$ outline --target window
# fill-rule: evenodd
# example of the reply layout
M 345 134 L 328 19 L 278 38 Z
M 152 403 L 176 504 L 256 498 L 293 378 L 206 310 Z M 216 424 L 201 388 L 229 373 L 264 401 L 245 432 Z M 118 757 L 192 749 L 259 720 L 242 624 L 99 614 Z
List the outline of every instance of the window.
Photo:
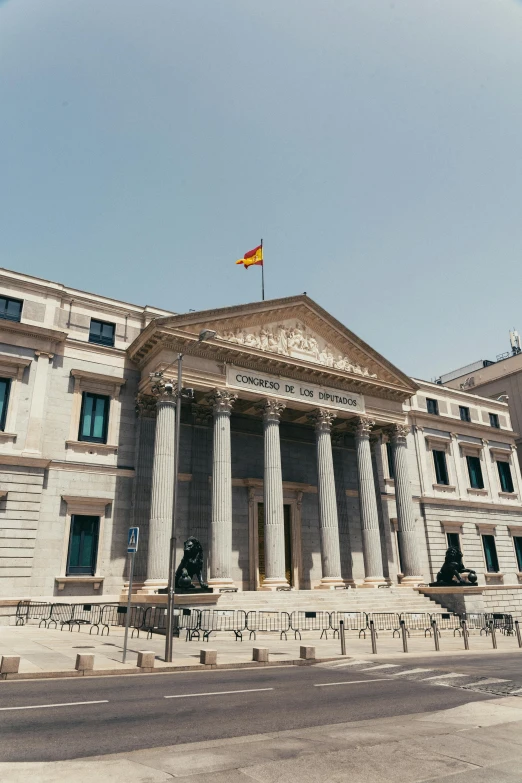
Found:
M 460 543 L 460 534 L 453 532 L 448 532 L 446 535 L 447 539 L 447 543 L 448 547 L 456 547 L 461 552 Z
M 21 319 L 21 315 L 23 300 L 14 299 L 0 296 L 0 318 L 19 322 Z
M 89 342 L 113 347 L 115 339 L 115 324 L 92 319 L 91 318 L 89 338 Z
M 522 537 L 513 537 L 514 546 L 516 555 L 518 570 L 520 572 L 522 572 Z
M 497 461 L 497 464 L 502 492 L 510 493 L 514 493 L 514 488 L 511 474 L 510 465 L 508 462 L 501 461 Z
M 484 552 L 486 563 L 486 570 L 491 573 L 499 572 L 499 567 L 495 539 L 494 535 L 483 535 L 482 538 Z
M 496 428 L 500 428 L 498 415 L 494 413 L 489 413 L 489 416 L 490 426 Z
M 0 431 L 4 431 L 6 422 L 7 413 L 10 391 L 11 383 L 11 379 L 2 378 L 0 381 Z
M 444 451 L 433 450 L 433 454 L 436 478 L 436 483 L 438 484 L 449 485 L 449 481 L 446 460 L 446 455 Z
M 460 418 L 463 421 L 467 422 L 471 422 L 470 411 L 469 407 L 463 406 L 459 406 L 459 410 Z
M 428 398 L 426 399 L 427 407 L 427 412 L 434 415 L 439 415 L 438 402 L 434 399 Z
M 390 480 L 395 478 L 394 472 L 393 453 L 392 447 L 390 441 L 386 442 L 386 446 L 388 466 L 388 473 Z
M 99 528 L 99 517 L 91 516 L 73 515 L 71 521 L 71 531 L 70 535 L 66 576 L 83 575 L 87 575 L 94 576 L 96 568 L 96 558 Z
M 470 487 L 476 489 L 483 489 L 484 487 L 480 458 L 476 456 L 466 456 L 470 485 Z
M 110 397 L 87 392 L 84 392 L 82 396 L 82 405 L 80 419 L 80 426 L 78 440 L 102 443 L 107 443 L 107 434 Z

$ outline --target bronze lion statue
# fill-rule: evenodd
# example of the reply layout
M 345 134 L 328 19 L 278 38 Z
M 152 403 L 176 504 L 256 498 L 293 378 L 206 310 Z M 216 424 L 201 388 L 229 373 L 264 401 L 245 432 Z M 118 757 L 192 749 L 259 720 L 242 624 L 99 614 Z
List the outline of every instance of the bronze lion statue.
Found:
M 457 547 L 452 546 L 447 549 L 444 563 L 437 575 L 437 580 L 429 586 L 473 586 L 477 584 L 477 575 L 475 571 L 464 567 L 462 553 Z
M 191 535 L 184 543 L 184 553 L 175 575 L 175 588 L 191 589 L 192 585 L 192 580 L 195 575 L 199 583 L 200 587 L 205 589 L 209 586 L 204 582 L 202 574 L 203 566 L 203 549 L 199 540 Z

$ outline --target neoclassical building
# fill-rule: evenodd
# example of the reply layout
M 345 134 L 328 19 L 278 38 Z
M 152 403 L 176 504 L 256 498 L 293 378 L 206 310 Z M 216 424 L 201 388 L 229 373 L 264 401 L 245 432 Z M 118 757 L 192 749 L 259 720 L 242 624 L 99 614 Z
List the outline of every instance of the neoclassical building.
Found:
M 185 538 L 194 534 L 204 546 L 207 578 L 214 590 L 328 589 L 350 584 L 363 588 L 389 583 L 413 585 L 433 580 L 448 543 L 458 543 L 482 584 L 517 584 L 522 571 L 522 483 L 507 406 L 502 402 L 409 378 L 306 295 L 179 315 L 149 307 L 140 307 L 2 269 L 0 276 L 0 587 L 2 596 L 119 596 L 126 576 L 126 538 L 129 525 L 140 527 L 140 546 L 136 563 L 136 588 L 146 594 L 165 586 L 175 485 L 174 466 L 177 358 L 183 354 L 183 370 L 177 508 L 178 559 Z

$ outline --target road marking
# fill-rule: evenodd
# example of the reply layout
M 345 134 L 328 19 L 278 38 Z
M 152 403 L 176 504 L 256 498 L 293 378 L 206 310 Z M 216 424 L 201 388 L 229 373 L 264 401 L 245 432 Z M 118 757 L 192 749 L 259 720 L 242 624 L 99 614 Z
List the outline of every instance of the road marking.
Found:
M 349 685 L 366 683 L 366 684 L 383 681 L 388 681 L 389 683 L 389 678 L 376 678 L 374 679 L 369 679 L 358 681 L 350 681 L 340 682 L 326 683 L 314 684 L 314 687 L 327 687 L 341 685 Z
M 396 673 L 390 673 L 390 676 L 396 677 L 399 676 L 404 676 L 406 675 L 419 673 L 430 672 L 434 670 L 432 669 L 416 668 L 412 669 L 409 669 L 409 670 Z
M 469 677 L 469 675 L 468 674 L 456 673 L 448 673 L 446 674 L 431 676 L 423 679 L 422 681 L 428 681 L 439 680 L 445 678 L 465 677 Z
M 246 689 L 229 691 L 200 693 L 184 694 L 163 696 L 167 699 L 180 698 L 185 698 L 203 696 L 226 695 L 230 694 L 243 693 L 257 692 L 262 691 L 271 691 L 275 688 L 259 688 L 255 689 Z
M 399 666 L 400 665 L 388 664 L 381 664 L 383 665 L 378 665 L 369 667 L 364 669 L 359 670 L 362 671 L 371 671 L 380 669 L 393 668 L 398 668 Z
M 509 682 L 505 679 L 491 678 L 487 678 L 485 679 L 470 683 L 465 683 L 460 687 L 467 687 L 465 688 L 482 685 L 487 685 L 496 683 Z
M 316 666 L 323 668 L 335 669 L 336 668 L 349 667 L 359 665 L 365 665 L 369 663 L 368 661 L 339 661 L 341 662 L 333 661 L 316 664 Z
M 39 709 L 44 708 L 63 707 L 85 705 L 105 703 L 108 703 L 109 700 L 99 700 L 95 701 L 87 701 L 68 703 L 45 704 L 41 705 L 15 706 L 17 707 L 0 707 L 0 711 L 24 710 L 25 709 Z

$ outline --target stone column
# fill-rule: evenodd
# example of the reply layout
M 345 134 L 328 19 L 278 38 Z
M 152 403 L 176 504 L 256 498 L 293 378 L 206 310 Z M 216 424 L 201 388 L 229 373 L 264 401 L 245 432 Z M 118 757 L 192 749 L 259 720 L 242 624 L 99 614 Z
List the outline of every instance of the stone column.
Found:
M 31 400 L 27 430 L 23 454 L 40 454 L 42 450 L 42 444 L 44 429 L 44 413 L 47 394 L 48 379 L 50 364 L 54 357 L 53 353 L 35 350 L 36 362 L 36 367 Z M 75 439 L 78 437 L 76 432 Z
M 404 574 L 401 584 L 411 586 L 424 581 L 422 574 L 419 551 L 416 538 L 415 523 L 415 515 L 412 497 L 412 493 L 407 461 L 407 448 L 406 437 L 410 430 L 409 425 L 395 424 L 390 428 L 390 434 L 394 464 L 396 501 L 398 533 L 402 558 L 402 566 Z
M 364 585 L 371 587 L 385 583 L 382 561 L 381 541 L 370 445 L 370 433 L 375 421 L 363 416 L 357 418 L 356 423 L 355 437 L 358 474 L 359 496 L 365 576 Z
M 339 536 L 337 503 L 332 452 L 331 431 L 331 426 L 336 414 L 320 408 L 311 415 L 315 425 L 317 452 L 318 491 L 322 570 L 322 578 L 319 587 L 332 589 L 337 585 L 342 585 Z
M 176 383 L 160 376 L 153 376 L 152 394 L 156 397 L 156 423 L 149 530 L 149 537 L 147 559 L 147 577 L 144 588 L 147 592 L 152 592 L 159 587 L 165 587 L 168 582 L 169 555 L 175 482 L 175 468 L 174 463 L 175 441 Z
M 136 412 L 137 416 L 135 462 L 135 476 L 133 484 L 131 524 L 139 527 L 139 546 L 135 561 L 134 574 L 134 584 L 138 590 L 147 575 L 147 558 L 151 494 L 152 470 L 154 455 L 154 445 L 156 417 L 156 400 L 152 395 L 139 394 L 136 400 Z
M 212 465 L 212 500 L 209 586 L 217 591 L 223 587 L 233 587 L 234 583 L 231 577 L 232 531 L 232 490 L 230 420 L 232 407 L 238 396 L 225 390 L 215 389 L 208 399 L 212 405 L 214 420 Z
M 279 425 L 280 416 L 286 405 L 280 401 L 267 399 L 262 405 L 264 428 L 264 520 L 265 542 L 265 578 L 261 589 L 274 590 L 278 587 L 289 586 L 286 578 L 283 493 Z

